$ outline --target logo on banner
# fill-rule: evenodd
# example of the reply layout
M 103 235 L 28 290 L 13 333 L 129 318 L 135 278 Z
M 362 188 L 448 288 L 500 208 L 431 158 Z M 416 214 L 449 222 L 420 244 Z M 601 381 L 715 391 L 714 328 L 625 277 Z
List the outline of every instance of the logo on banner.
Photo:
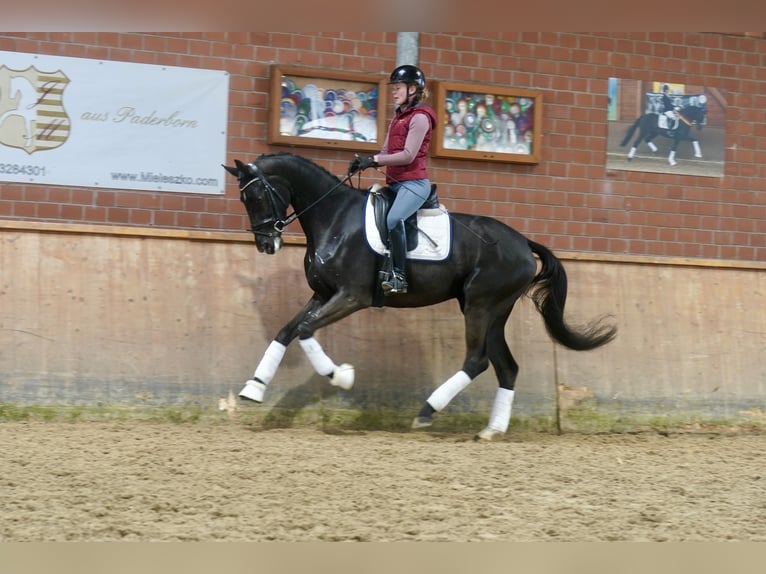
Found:
M 0 144 L 10 147 L 22 149 L 30 154 L 59 147 L 67 141 L 70 133 L 71 122 L 63 104 L 64 91 L 70 80 L 60 69 L 54 72 L 43 72 L 32 66 L 20 71 L 11 69 L 3 65 L 0 69 Z

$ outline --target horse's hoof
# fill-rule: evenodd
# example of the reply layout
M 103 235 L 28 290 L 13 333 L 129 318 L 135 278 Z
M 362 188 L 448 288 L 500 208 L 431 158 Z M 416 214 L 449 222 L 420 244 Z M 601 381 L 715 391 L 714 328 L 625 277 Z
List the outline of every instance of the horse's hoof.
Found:
M 413 429 L 417 429 L 424 428 L 432 426 L 433 422 L 432 417 L 427 417 L 417 416 L 413 421 L 411 427 Z
M 632 157 L 628 157 L 626 158 L 628 162 L 632 161 L 633 158 Z
M 257 403 L 262 403 L 266 387 L 266 385 L 262 382 L 253 380 L 249 380 L 238 394 L 240 398 L 253 401 Z
M 334 369 L 331 383 L 333 386 L 337 386 L 345 390 L 351 389 L 354 385 L 355 373 L 354 367 L 350 364 L 344 363 Z
M 476 435 L 474 440 L 479 441 L 492 441 L 496 437 L 504 434 L 503 432 L 489 427 L 487 427 Z

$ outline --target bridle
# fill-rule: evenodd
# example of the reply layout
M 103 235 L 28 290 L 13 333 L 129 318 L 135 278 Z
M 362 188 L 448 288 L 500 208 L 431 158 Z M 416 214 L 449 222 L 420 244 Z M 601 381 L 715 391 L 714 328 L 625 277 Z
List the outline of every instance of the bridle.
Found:
M 298 213 L 294 211 L 284 219 L 279 218 L 279 205 L 283 206 L 286 213 L 289 203 L 285 201 L 270 182 L 264 173 L 253 162 L 246 165 L 254 174 L 253 178 L 240 187 L 241 200 L 246 203 L 246 190 L 252 185 L 258 183 L 262 186 L 271 206 L 272 216 L 255 224 L 251 223 L 251 230 L 254 235 L 260 235 L 272 238 L 281 234 L 285 227 L 294 221 L 325 198 L 336 189 L 349 180 L 352 174 L 349 174 L 312 203 Z M 270 227 L 268 231 L 263 230 Z
M 254 235 L 260 235 L 273 238 L 281 234 L 285 226 L 297 219 L 297 215 L 294 213 L 282 220 L 279 215 L 279 208 L 283 206 L 285 213 L 289 205 L 277 191 L 258 167 L 253 162 L 246 165 L 254 173 L 254 177 L 246 183 L 240 186 L 241 199 L 245 204 L 247 199 L 246 190 L 252 185 L 257 184 L 261 185 L 268 200 L 272 211 L 272 216 L 254 224 L 251 220 L 251 230 Z

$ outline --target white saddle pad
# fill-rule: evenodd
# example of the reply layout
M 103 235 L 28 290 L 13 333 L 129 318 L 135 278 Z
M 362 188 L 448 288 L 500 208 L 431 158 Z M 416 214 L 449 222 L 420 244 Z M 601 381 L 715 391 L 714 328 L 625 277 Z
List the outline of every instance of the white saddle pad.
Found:
M 451 226 L 449 214 L 445 207 L 440 204 L 439 208 L 429 209 L 422 209 L 417 212 L 418 244 L 414 250 L 408 251 L 407 255 L 408 259 L 428 260 L 435 261 L 444 260 L 449 256 L 451 247 Z M 385 255 L 388 251 L 381 238 L 375 222 L 374 210 L 372 204 L 372 194 L 368 194 L 365 210 L 365 233 L 369 247 L 378 254 Z

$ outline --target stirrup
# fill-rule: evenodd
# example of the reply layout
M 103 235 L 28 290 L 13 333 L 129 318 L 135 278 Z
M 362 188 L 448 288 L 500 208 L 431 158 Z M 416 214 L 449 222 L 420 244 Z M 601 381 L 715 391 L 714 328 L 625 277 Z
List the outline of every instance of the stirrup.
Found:
M 407 293 L 408 286 L 404 276 L 400 273 L 395 271 L 390 278 L 382 282 L 381 284 L 384 294 Z

